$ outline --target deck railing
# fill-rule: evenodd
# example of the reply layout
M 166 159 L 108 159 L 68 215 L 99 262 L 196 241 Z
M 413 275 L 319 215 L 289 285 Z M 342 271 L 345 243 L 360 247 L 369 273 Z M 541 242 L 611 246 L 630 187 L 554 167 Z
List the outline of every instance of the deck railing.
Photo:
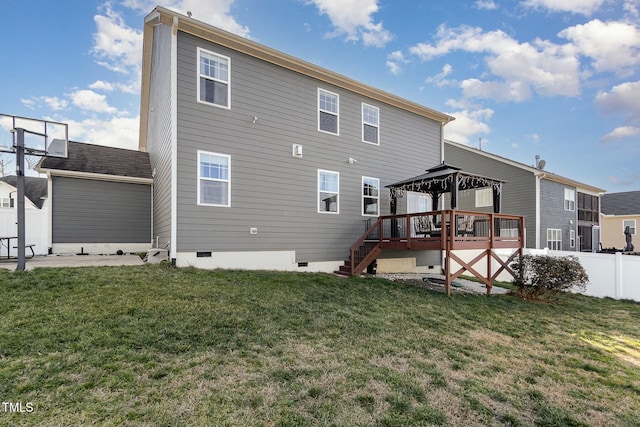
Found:
M 359 274 L 371 261 L 369 253 L 378 249 L 447 250 L 510 248 L 524 248 L 524 217 L 513 215 L 454 210 L 442 210 L 380 217 L 351 248 L 351 274 Z

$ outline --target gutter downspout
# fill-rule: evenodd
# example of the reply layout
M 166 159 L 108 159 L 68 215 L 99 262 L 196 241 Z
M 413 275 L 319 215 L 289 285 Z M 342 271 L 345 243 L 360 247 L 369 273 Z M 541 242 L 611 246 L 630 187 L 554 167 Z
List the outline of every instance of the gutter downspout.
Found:
M 536 231 L 535 238 L 535 249 L 541 249 L 540 244 L 541 222 L 541 217 L 540 194 L 540 184 L 541 176 L 536 174 L 535 177 L 535 210 L 536 214 L 535 223 L 535 233 Z
M 171 263 L 174 267 L 177 262 L 177 157 L 178 153 L 177 128 L 177 38 L 179 22 L 179 18 L 174 15 L 171 36 L 170 58 L 171 64 L 170 88 L 171 98 L 171 121 L 173 124 L 171 131 L 171 203 L 171 226 L 170 257 Z

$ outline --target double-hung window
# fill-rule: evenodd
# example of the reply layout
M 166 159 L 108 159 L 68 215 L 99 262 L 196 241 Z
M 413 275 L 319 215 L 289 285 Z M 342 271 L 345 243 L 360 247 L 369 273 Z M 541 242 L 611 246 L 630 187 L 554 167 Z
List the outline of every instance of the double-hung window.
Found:
M 197 185 L 198 199 L 197 203 L 201 205 L 230 207 L 230 193 L 231 159 L 229 155 L 198 151 L 198 180 Z
M 575 190 L 566 188 L 564 190 L 564 210 L 569 211 L 575 211 Z
M 198 49 L 198 101 L 226 108 L 230 108 L 230 58 L 199 48 Z
M 337 172 L 322 170 L 318 170 L 318 212 L 323 213 L 332 213 L 336 214 L 339 213 L 339 173 Z
M 318 129 L 321 131 L 338 135 L 339 133 L 339 95 L 322 89 L 318 89 Z
M 10 208 L 11 206 L 11 201 L 9 197 L 0 197 L 0 208 Z
M 379 190 L 380 184 L 379 179 L 375 178 L 367 177 L 362 176 L 362 192 L 363 196 L 362 207 L 362 211 L 363 215 L 372 216 L 379 216 Z
M 477 189 L 475 193 L 475 208 L 485 207 L 489 207 L 493 206 L 493 192 L 492 188 L 485 188 L 481 189 Z
M 547 229 L 547 247 L 551 250 L 562 250 L 562 229 Z
M 379 145 L 379 108 L 363 103 L 362 104 L 362 136 L 363 142 L 366 142 L 374 144 Z

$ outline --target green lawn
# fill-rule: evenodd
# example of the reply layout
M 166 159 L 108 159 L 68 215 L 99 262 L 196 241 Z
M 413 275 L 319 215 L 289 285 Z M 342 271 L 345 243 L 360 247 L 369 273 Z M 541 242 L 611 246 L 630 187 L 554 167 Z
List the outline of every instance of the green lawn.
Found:
M 164 266 L 38 269 L 25 272 L 0 271 L 0 401 L 21 404 L 24 412 L 10 412 L 7 405 L 0 406 L 0 425 L 125 425 L 306 426 L 640 426 L 640 304 L 565 294 L 557 304 L 527 303 L 510 296 L 447 295 L 374 278 L 340 279 L 333 275 L 176 269 Z

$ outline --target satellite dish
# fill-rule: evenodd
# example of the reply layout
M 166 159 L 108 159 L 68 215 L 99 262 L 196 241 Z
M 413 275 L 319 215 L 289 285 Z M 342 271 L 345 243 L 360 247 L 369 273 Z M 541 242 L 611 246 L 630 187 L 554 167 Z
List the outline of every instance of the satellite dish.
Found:
M 546 164 L 546 161 L 544 160 L 540 160 L 538 163 L 538 169 L 543 170 Z

